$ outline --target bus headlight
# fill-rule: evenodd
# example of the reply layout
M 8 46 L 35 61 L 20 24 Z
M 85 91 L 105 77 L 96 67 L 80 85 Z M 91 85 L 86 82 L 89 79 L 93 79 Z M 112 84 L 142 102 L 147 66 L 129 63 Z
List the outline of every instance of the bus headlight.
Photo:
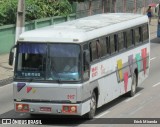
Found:
M 18 104 L 17 102 L 16 107 L 16 111 L 21 112 L 29 112 L 29 105 L 27 104 Z
M 76 113 L 77 111 L 77 106 L 72 106 L 66 105 L 62 107 L 62 112 L 65 113 Z

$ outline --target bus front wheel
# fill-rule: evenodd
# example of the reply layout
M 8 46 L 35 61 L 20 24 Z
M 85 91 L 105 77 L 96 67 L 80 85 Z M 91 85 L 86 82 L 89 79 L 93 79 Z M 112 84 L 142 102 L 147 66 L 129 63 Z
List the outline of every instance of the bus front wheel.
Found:
M 88 114 L 87 115 L 87 119 L 93 119 L 94 118 L 97 106 L 97 100 L 95 92 L 93 92 L 92 95 L 90 105 L 90 110 Z

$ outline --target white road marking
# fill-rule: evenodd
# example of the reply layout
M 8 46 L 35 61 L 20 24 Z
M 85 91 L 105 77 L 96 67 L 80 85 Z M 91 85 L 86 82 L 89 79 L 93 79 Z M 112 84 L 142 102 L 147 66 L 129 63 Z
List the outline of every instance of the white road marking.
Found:
M 154 57 L 149 60 L 151 61 L 155 59 L 157 58 L 155 57 Z
M 139 111 L 139 110 L 143 109 L 144 106 L 142 106 L 138 108 L 130 113 L 130 115 L 132 115 Z
M 126 100 L 125 102 L 128 102 L 132 100 L 142 94 L 140 93 L 137 94 L 133 97 Z
M 96 118 L 100 118 L 105 115 L 109 113 L 111 111 L 107 111 L 95 117 Z
M 157 83 L 151 87 L 155 87 L 159 85 L 160 85 L 160 82 Z

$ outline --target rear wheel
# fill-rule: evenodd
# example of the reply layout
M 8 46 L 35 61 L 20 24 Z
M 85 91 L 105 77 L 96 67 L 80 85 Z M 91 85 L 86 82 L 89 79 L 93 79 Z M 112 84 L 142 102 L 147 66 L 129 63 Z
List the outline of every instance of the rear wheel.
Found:
M 131 96 L 131 97 L 135 95 L 136 94 L 137 82 L 137 77 L 135 73 L 134 72 L 132 79 L 131 91 L 129 92 L 129 96 Z
M 87 115 L 87 119 L 93 119 L 94 118 L 97 106 L 97 100 L 95 92 L 93 92 L 92 95 L 90 105 L 90 110 L 88 114 Z

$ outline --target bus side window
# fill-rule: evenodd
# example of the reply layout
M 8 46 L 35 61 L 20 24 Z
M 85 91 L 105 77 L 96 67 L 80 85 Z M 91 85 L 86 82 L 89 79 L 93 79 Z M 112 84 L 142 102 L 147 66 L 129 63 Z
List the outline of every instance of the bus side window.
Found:
M 115 53 L 116 49 L 115 41 L 115 37 L 116 36 L 112 35 L 110 37 L 110 52 L 111 54 Z
M 91 58 L 91 61 L 95 61 L 93 60 L 97 59 L 97 53 L 96 46 L 96 42 L 91 42 L 90 45 Z
M 141 41 L 142 43 L 142 39 L 141 34 L 142 36 L 141 32 L 141 28 L 139 27 L 134 29 L 134 33 L 135 37 L 134 35 L 135 39 L 135 43 L 136 45 L 140 43 Z
M 90 64 L 90 55 L 91 57 L 88 44 L 89 43 L 83 45 L 83 78 L 84 80 L 88 80 L 89 78 L 90 73 L 89 72 L 90 68 L 89 70 Z
M 118 36 L 117 38 L 118 40 L 118 49 L 119 51 L 123 49 L 124 49 L 124 41 L 125 43 L 124 38 L 124 34 L 125 33 L 122 32 L 118 33 L 117 37 Z
M 109 46 L 110 42 L 110 37 L 108 37 L 110 36 L 106 37 L 106 44 L 107 54 L 110 54 L 110 44 Z
M 96 44 L 97 54 L 97 58 L 100 58 L 102 56 L 102 52 L 101 45 L 99 40 L 96 40 Z
M 148 41 L 149 37 L 148 26 L 147 24 L 142 27 L 142 32 L 143 36 L 141 37 L 143 37 L 143 41 L 144 43 Z
M 139 27 L 140 40 L 140 42 L 141 44 L 143 40 L 142 39 L 142 34 L 143 36 L 142 31 L 142 27 Z
M 101 48 L 101 57 L 105 56 L 107 53 L 107 45 L 106 47 L 107 44 L 105 38 L 101 38 L 100 40 Z
M 126 33 L 126 40 L 127 48 L 128 48 L 134 45 L 133 34 L 133 30 L 127 30 Z
M 127 32 L 125 31 L 123 32 L 124 38 L 124 48 L 127 48 Z

